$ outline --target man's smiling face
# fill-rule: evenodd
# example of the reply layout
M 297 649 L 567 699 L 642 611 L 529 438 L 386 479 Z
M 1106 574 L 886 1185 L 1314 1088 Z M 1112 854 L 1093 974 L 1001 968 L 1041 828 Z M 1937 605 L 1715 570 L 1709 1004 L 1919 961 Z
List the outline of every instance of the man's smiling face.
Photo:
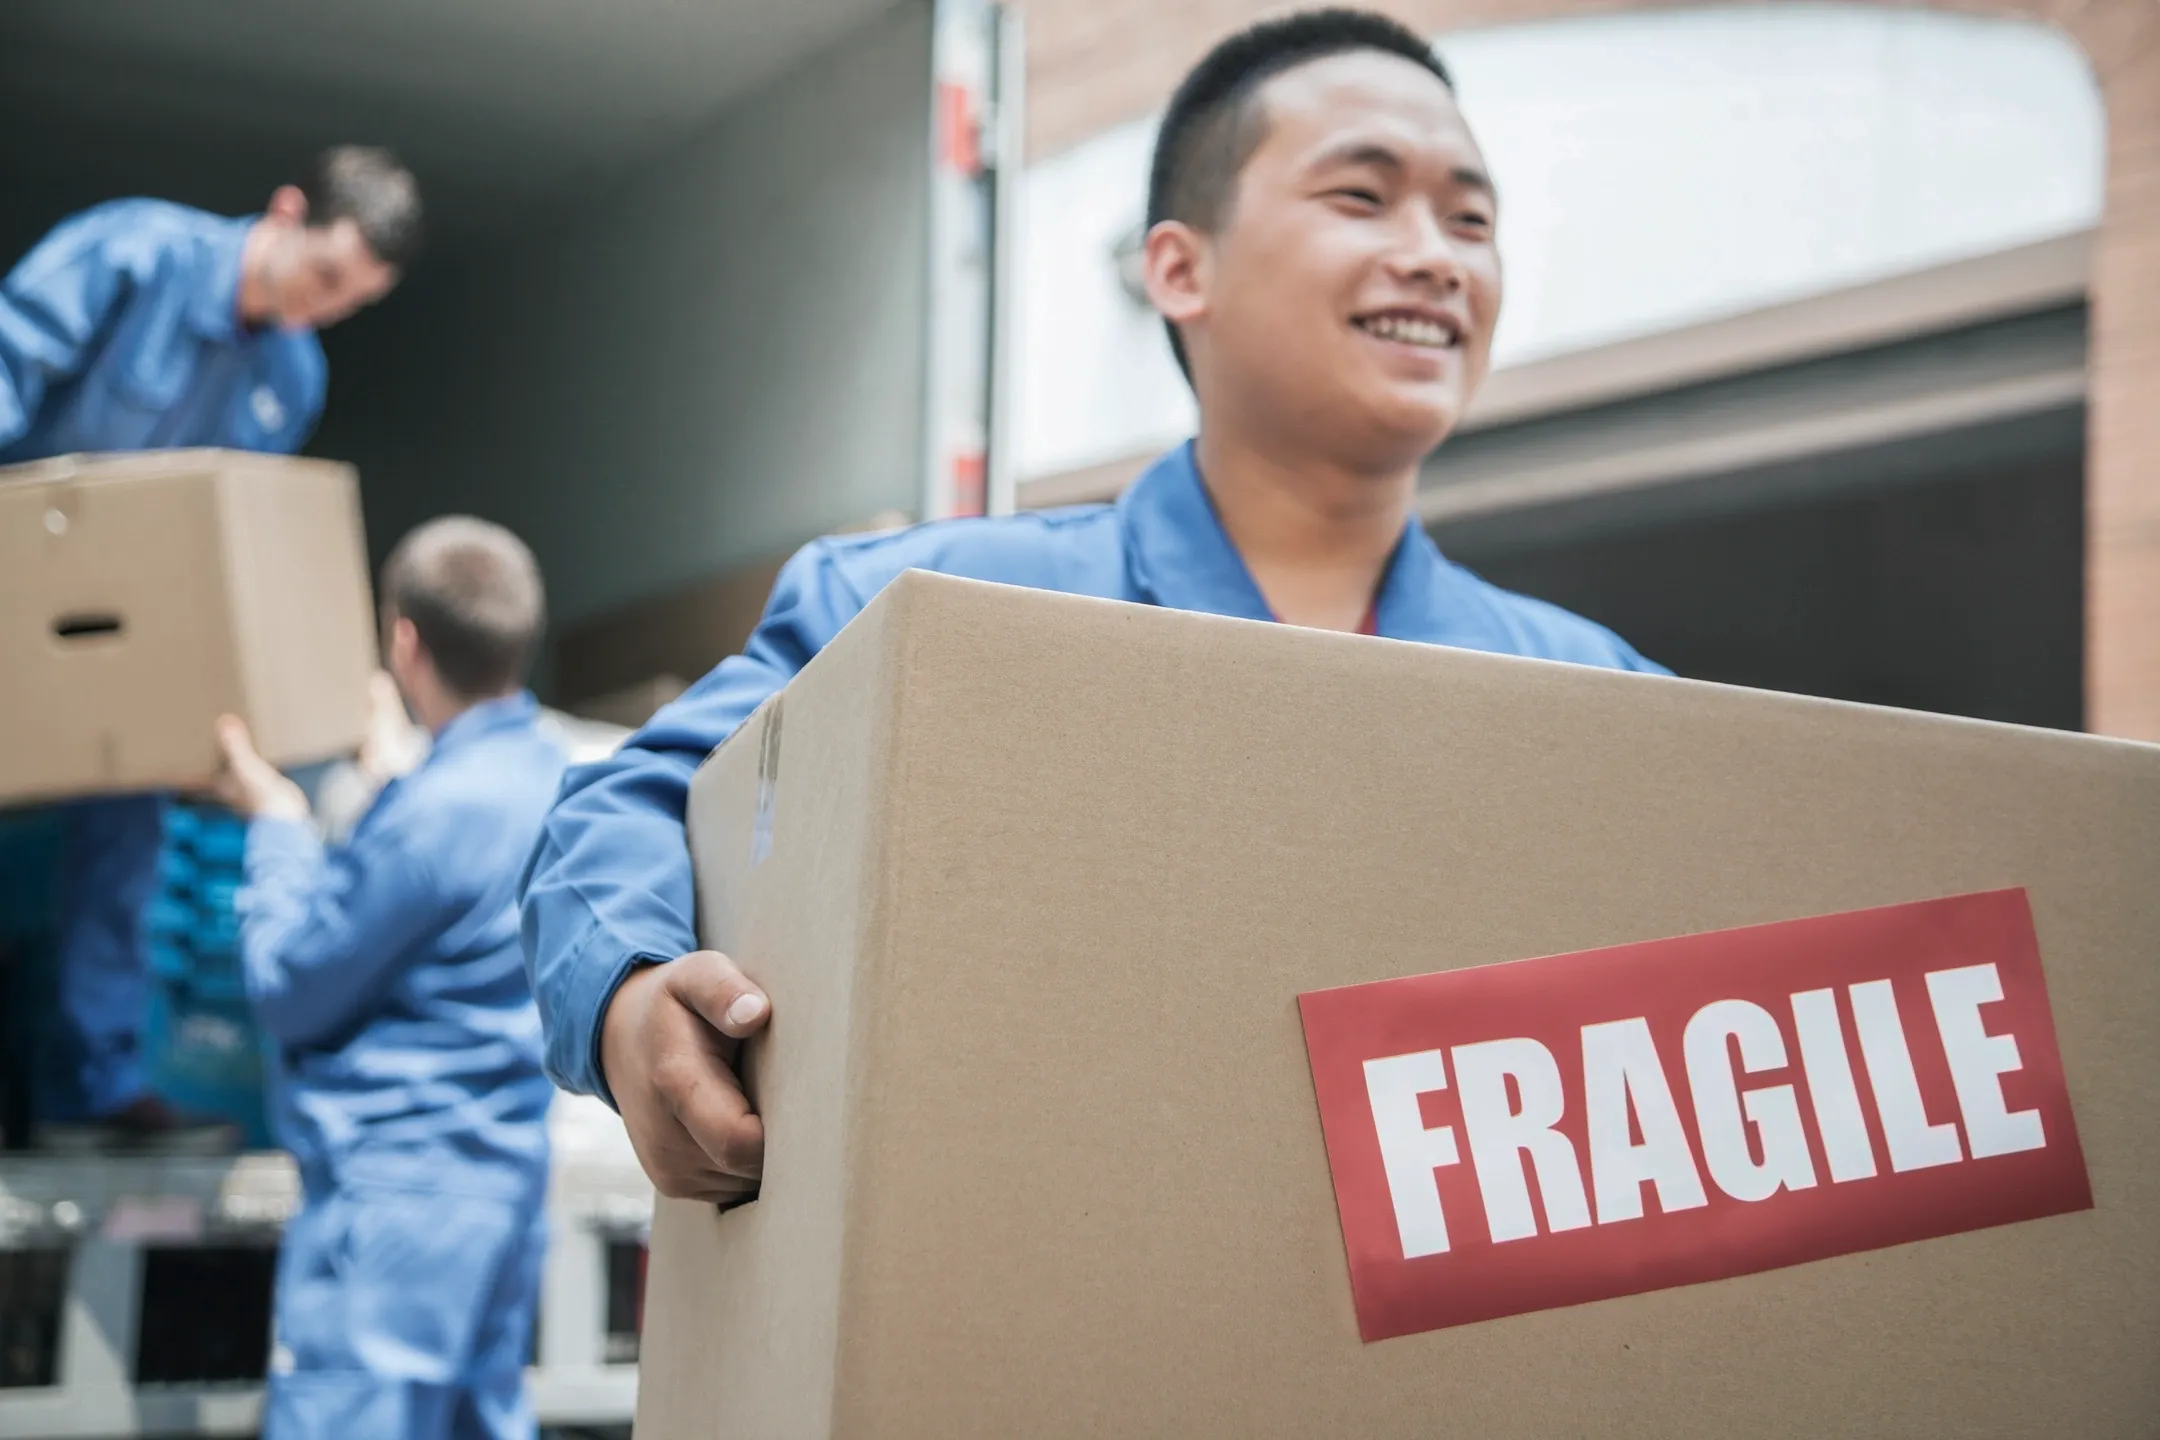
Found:
M 1400 56 L 1358 49 L 1302 64 L 1266 81 L 1251 101 L 1261 136 L 1239 171 L 1225 211 L 1203 243 L 1186 314 L 1177 314 L 1205 413 L 1211 398 L 1341 441 L 1349 455 L 1420 455 L 1439 443 L 1458 422 L 1486 371 L 1501 298 L 1494 191 L 1482 158 L 1450 90 L 1434 73 Z

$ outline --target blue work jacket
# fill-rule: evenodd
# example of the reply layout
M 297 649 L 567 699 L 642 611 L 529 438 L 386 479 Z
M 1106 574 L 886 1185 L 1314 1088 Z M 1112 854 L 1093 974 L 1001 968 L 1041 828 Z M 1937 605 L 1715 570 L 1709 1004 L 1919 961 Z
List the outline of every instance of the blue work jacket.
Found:
M 263 817 L 250 824 L 240 902 L 242 956 L 249 998 L 276 1051 L 272 1113 L 280 1141 L 293 1151 L 311 1188 L 338 1184 L 415 1185 L 445 1194 L 514 1195 L 546 1169 L 545 1117 L 553 1090 L 541 1069 L 541 1031 L 520 954 L 516 901 L 517 880 L 561 780 L 565 759 L 559 747 L 536 728 L 537 704 L 524 694 L 475 705 L 443 729 L 421 767 L 387 786 L 344 844 L 326 848 L 307 824 Z
M 1188 443 L 1161 459 L 1114 503 L 999 518 L 946 521 L 881 535 L 821 539 L 802 550 L 782 569 L 761 623 L 740 655 L 723 662 L 606 760 L 573 769 L 548 819 L 522 889 L 525 942 L 546 1033 L 549 1072 L 568 1089 L 607 1096 L 597 1052 L 601 1014 L 624 975 L 636 963 L 669 960 L 695 948 L 692 879 L 682 816 L 693 771 L 761 702 L 779 689 L 891 580 L 911 568 L 1021 586 L 1259 620 L 1275 618 L 1214 513 Z M 1608 630 L 1549 604 L 1503 591 L 1445 559 L 1420 526 L 1411 521 L 1389 562 L 1377 603 L 1377 633 L 1384 637 L 1663 674 Z
M 70 453 L 212 446 L 271 453 L 295 453 L 311 432 L 324 403 L 328 367 L 313 331 L 244 327 L 237 315 L 241 257 L 251 220 L 225 218 L 154 199 L 112 201 L 75 215 L 50 232 L 0 283 L 0 465 Z

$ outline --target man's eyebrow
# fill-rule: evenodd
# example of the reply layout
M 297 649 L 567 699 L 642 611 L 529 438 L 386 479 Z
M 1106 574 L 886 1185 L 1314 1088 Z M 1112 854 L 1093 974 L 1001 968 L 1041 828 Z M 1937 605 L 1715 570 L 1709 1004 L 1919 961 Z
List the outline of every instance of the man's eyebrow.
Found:
M 1324 152 L 1312 162 L 1312 169 L 1367 165 L 1398 172 L 1409 169 L 1407 160 L 1396 150 L 1384 144 L 1369 140 L 1348 141 Z M 1465 188 L 1479 190 L 1490 196 L 1497 196 L 1496 186 L 1487 172 L 1475 166 L 1457 166 L 1450 172 L 1453 182 Z
M 1312 164 L 1315 169 L 1346 165 L 1369 165 L 1396 171 L 1407 170 L 1407 162 L 1397 151 L 1381 143 L 1365 140 L 1345 142 L 1322 153 Z

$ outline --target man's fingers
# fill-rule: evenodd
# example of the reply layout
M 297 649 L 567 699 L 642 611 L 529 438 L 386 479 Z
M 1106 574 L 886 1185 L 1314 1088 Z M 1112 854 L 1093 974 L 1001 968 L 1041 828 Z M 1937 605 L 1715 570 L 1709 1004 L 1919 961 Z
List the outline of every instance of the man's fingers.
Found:
M 753 1183 L 762 1171 L 764 1131 L 725 1060 L 709 1046 L 676 1048 L 655 1071 L 655 1085 L 684 1131 L 700 1150 L 712 1170 Z
M 637 1147 L 640 1161 L 660 1194 L 672 1199 L 688 1199 L 726 1205 L 755 1195 L 759 1183 L 755 1177 L 728 1174 L 718 1169 L 696 1140 L 679 1123 L 662 1126 Z
M 247 746 L 245 725 L 237 717 L 226 715 L 215 721 L 213 732 L 219 758 L 219 768 L 204 781 L 203 793 L 235 809 L 245 793 L 239 782 L 240 748 Z
M 698 950 L 665 964 L 634 969 L 618 989 L 603 1019 L 603 1062 L 642 1163 L 662 1195 L 727 1204 L 755 1194 L 763 1162 L 764 1132 L 729 1062 L 739 1040 L 763 1027 L 769 1017 L 770 1001 L 724 954 Z
M 236 769 L 254 752 L 246 724 L 234 715 L 221 715 L 215 723 L 215 736 L 221 757 L 228 768 Z
M 216 722 L 215 732 L 225 770 L 242 783 L 252 787 L 260 785 L 266 776 L 274 776 L 278 773 L 260 755 L 253 743 L 251 731 L 244 721 L 233 715 L 223 715 Z
M 713 950 L 690 952 L 664 967 L 667 989 L 720 1033 L 739 1040 L 761 1028 L 770 1016 L 770 1002 L 763 992 L 745 977 L 728 957 Z
M 738 1112 L 730 1113 L 720 1106 L 704 1112 L 693 1108 L 682 1113 L 683 1125 L 717 1169 L 716 1182 L 732 1182 L 718 1187 L 742 1194 L 754 1189 L 762 1175 L 765 1138 L 761 1120 L 744 1105 Z
M 754 1180 L 762 1171 L 764 1132 L 728 1061 L 732 1046 L 713 1033 L 724 1019 L 733 1031 L 755 1030 L 769 1008 L 764 998 L 722 954 L 698 951 L 661 968 L 666 983 L 647 1033 L 655 1043 L 652 1083 L 675 1118 L 713 1168 L 724 1174 Z M 755 1008 L 755 1016 L 745 1023 L 744 1009 Z

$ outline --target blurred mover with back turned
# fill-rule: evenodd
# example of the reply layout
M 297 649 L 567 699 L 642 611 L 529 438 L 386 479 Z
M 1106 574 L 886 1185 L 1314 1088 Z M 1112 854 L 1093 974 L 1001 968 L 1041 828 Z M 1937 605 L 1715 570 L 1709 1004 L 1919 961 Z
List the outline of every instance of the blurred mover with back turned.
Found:
M 220 797 L 249 819 L 241 909 L 241 955 L 249 1000 L 274 1046 L 273 1124 L 299 1165 L 304 1199 L 279 1252 L 273 1357 L 264 1425 L 265 1440 L 514 1440 L 535 1430 L 523 1387 L 545 1248 L 546 1116 L 553 1091 L 541 1068 L 540 1023 L 521 963 L 515 895 L 518 876 L 565 768 L 561 749 L 537 729 L 538 707 L 523 682 L 543 621 L 542 580 L 528 549 L 504 528 L 455 516 L 428 523 L 404 538 L 385 565 L 381 583 L 385 659 L 407 708 L 433 737 L 419 768 L 388 783 L 343 843 L 327 847 L 312 828 L 306 797 L 258 753 L 237 717 L 220 720 Z

